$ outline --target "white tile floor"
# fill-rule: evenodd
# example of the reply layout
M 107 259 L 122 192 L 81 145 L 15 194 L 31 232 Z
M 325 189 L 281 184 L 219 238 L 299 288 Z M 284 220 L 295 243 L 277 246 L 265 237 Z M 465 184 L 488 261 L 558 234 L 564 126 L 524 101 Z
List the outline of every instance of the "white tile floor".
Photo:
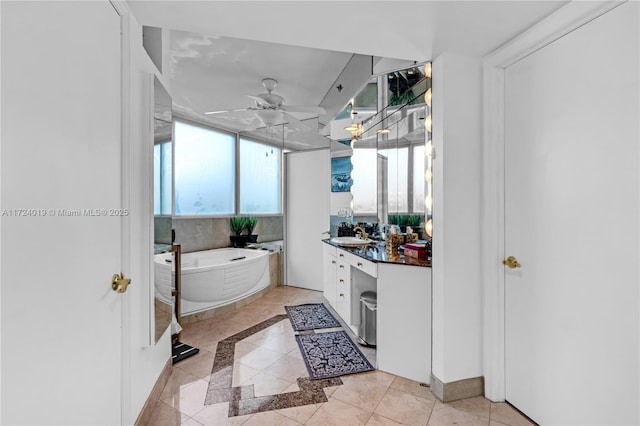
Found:
M 284 306 L 323 301 L 322 293 L 291 287 L 277 287 L 258 300 L 237 310 L 206 321 L 187 325 L 182 332 L 181 341 L 199 348 L 198 354 L 174 365 L 168 382 L 148 424 L 152 426 L 197 425 L 316 425 L 320 426 L 377 425 L 455 425 L 516 426 L 533 424 L 506 403 L 494 403 L 482 397 L 477 397 L 444 404 L 435 399 L 428 388 L 416 382 L 378 370 L 342 377 L 343 385 L 325 388 L 327 402 L 232 417 L 228 417 L 229 402 L 210 405 L 204 405 L 218 341 L 237 333 L 278 314 L 285 314 Z M 236 344 L 232 386 L 254 384 L 255 396 L 276 394 L 299 391 L 296 378 L 308 376 L 289 321 L 285 319 L 241 341 Z M 375 352 L 362 350 L 371 359 Z

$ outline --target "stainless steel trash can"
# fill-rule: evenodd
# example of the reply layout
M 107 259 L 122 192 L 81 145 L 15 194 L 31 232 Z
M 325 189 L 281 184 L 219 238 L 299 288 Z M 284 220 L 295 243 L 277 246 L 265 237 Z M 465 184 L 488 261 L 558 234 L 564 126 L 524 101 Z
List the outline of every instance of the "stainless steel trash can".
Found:
M 363 342 L 368 346 L 376 346 L 376 336 L 377 304 L 377 293 L 373 291 L 364 291 L 360 297 L 360 325 L 358 331 L 358 335 Z

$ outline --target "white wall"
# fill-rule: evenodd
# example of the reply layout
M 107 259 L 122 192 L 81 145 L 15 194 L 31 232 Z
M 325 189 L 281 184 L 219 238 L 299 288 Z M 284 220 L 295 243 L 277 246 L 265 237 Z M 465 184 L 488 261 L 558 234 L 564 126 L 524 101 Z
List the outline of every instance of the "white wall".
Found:
M 433 374 L 444 383 L 482 375 L 481 342 L 480 220 L 481 126 L 481 68 L 479 59 L 446 53 L 433 60 L 433 143 L 436 155 L 433 164 L 433 296 Z

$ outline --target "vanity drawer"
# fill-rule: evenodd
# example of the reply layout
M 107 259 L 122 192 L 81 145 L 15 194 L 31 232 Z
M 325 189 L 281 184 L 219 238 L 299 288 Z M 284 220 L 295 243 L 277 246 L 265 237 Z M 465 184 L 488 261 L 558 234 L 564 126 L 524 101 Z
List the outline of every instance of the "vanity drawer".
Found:
M 349 262 L 349 261 L 351 254 L 348 252 L 344 250 L 340 249 L 336 249 L 336 253 L 335 255 L 337 256 L 338 260 L 343 260 L 347 262 Z
M 336 247 L 326 243 L 323 243 L 323 253 L 332 256 L 336 257 Z
M 361 257 L 355 255 L 351 255 L 351 266 L 362 271 L 363 272 L 377 279 L 377 264 Z

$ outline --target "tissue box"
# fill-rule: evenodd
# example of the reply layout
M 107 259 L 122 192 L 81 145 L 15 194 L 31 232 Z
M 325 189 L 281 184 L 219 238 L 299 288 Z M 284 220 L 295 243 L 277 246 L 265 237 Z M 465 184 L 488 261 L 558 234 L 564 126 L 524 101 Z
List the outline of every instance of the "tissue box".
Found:
M 404 254 L 406 257 L 419 258 L 423 259 L 426 258 L 426 244 L 418 243 L 407 243 L 405 245 Z

